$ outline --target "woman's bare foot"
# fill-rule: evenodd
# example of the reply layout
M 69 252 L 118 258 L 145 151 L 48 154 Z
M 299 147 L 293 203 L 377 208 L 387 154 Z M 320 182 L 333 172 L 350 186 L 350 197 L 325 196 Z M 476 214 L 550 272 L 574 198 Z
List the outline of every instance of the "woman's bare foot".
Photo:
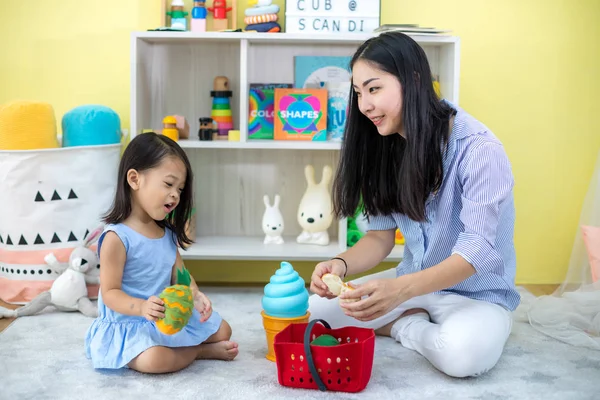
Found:
M 208 343 L 202 344 L 198 346 L 198 354 L 196 359 L 215 359 L 228 361 L 232 360 L 237 356 L 239 351 L 237 343 L 231 341 L 227 341 L 223 340 L 218 342 L 212 343 Z
M 413 308 L 415 309 L 410 309 L 404 312 L 401 316 L 384 326 L 374 331 L 377 335 L 390 337 L 391 335 L 391 330 L 394 324 L 400 319 L 407 316 L 419 313 L 425 313 L 429 315 L 425 309 L 419 308 Z

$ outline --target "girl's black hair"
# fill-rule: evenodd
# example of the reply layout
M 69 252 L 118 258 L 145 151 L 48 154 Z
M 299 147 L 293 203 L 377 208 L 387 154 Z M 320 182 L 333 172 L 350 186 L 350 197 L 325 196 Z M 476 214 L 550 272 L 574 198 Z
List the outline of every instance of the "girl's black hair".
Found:
M 162 228 L 169 228 L 174 234 L 176 241 L 181 248 L 186 244 L 191 244 L 192 240 L 186 235 L 185 228 L 187 220 L 191 213 L 193 205 L 193 175 L 189 159 L 181 147 L 173 140 L 165 136 L 150 131 L 136 136 L 127 146 L 122 156 L 119 167 L 117 187 L 114 201 L 110 211 L 104 216 L 103 221 L 108 224 L 115 224 L 123 222 L 132 212 L 131 199 L 131 188 L 127 180 L 127 172 L 132 169 L 141 172 L 154 168 L 164 159 L 170 156 L 178 158 L 184 163 L 187 174 L 184 187 L 180 195 L 180 201 L 175 210 L 163 220 L 155 222 Z
M 366 61 L 375 67 L 396 77 L 401 84 L 402 106 L 401 115 L 406 139 L 399 134 L 381 136 L 374 125 L 358 108 L 357 94 L 352 86 L 350 91 L 349 108 L 340 158 L 333 187 L 334 212 L 337 217 L 348 217 L 354 215 L 361 201 L 368 216 L 401 213 L 416 221 L 425 221 L 425 202 L 430 193 L 437 191 L 441 186 L 443 174 L 443 150 L 449 139 L 449 119 L 456 111 L 437 96 L 434 90 L 430 68 L 425 52 L 412 38 L 399 32 L 388 32 L 369 39 L 358 48 L 351 60 L 351 68 L 360 60 Z

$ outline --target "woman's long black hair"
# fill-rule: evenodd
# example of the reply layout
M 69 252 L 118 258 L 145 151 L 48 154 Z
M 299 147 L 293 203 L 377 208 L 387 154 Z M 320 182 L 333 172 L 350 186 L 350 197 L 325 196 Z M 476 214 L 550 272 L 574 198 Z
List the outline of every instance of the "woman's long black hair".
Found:
M 123 222 L 131 213 L 132 209 L 131 188 L 127 180 L 127 172 L 132 168 L 140 173 L 155 167 L 165 158 L 171 156 L 178 158 L 184 163 L 187 174 L 184 187 L 180 195 L 180 201 L 175 210 L 164 219 L 156 222 L 161 228 L 168 228 L 172 231 L 179 246 L 183 249 L 185 244 L 191 244 L 192 240 L 186 235 L 185 229 L 186 223 L 191 213 L 193 205 L 193 175 L 189 159 L 181 147 L 173 140 L 165 136 L 150 131 L 136 136 L 127 146 L 122 156 L 119 167 L 116 194 L 110 211 L 104 216 L 103 221 L 108 224 L 115 224 Z
M 401 115 L 406 139 L 398 134 L 381 136 L 372 122 L 359 111 L 356 91 L 351 87 L 348 114 L 340 159 L 333 187 L 334 214 L 338 217 L 348 217 L 354 215 L 361 201 L 368 216 L 401 213 L 416 221 L 425 221 L 425 202 L 430 193 L 437 191 L 441 186 L 443 174 L 443 151 L 449 136 L 449 119 L 456 112 L 438 97 L 434 90 L 430 68 L 425 52 L 413 39 L 399 32 L 389 32 L 369 39 L 358 48 L 351 61 L 351 68 L 360 60 L 366 61 L 375 67 L 396 77 L 401 85 L 402 106 Z

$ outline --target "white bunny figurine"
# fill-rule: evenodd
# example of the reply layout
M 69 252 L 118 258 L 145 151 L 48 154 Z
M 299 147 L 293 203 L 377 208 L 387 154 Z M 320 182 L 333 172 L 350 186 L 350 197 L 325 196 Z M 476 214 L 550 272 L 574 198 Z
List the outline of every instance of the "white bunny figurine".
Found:
M 52 305 L 61 311 L 78 311 L 89 317 L 97 317 L 98 313 L 97 308 L 88 297 L 86 281 L 93 283 L 97 281 L 99 261 L 95 252 L 89 248 L 97 239 L 104 229 L 100 227 L 90 233 L 82 245 L 76 248 L 71 252 L 68 265 L 54 281 L 49 291 L 41 293 L 24 306 L 15 310 L 9 310 L 0 306 L 0 317 L 17 317 L 33 315 Z M 44 260 L 56 271 L 63 269 L 53 253 L 49 253 Z
M 283 244 L 284 242 L 282 236 L 284 228 L 284 222 L 283 217 L 279 209 L 280 197 L 279 195 L 275 195 L 273 207 L 270 203 L 268 195 L 264 195 L 265 212 L 264 212 L 262 220 L 262 227 L 265 234 L 264 244 Z
M 333 220 L 333 210 L 331 196 L 328 186 L 332 178 L 332 168 L 329 166 L 324 166 L 322 176 L 322 180 L 316 185 L 314 174 L 314 169 L 312 165 L 305 166 L 305 175 L 308 186 L 300 202 L 297 215 L 298 222 L 303 229 L 301 234 L 297 238 L 298 243 L 306 244 L 329 245 L 329 235 L 327 230 L 330 226 Z

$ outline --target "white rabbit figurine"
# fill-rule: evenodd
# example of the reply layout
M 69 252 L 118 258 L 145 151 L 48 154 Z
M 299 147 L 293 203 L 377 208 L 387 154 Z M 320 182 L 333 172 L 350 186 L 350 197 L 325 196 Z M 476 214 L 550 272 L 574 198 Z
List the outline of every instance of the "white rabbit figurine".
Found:
M 273 207 L 270 203 L 268 195 L 264 195 L 265 212 L 264 212 L 262 220 L 262 227 L 265 234 L 264 244 L 283 244 L 284 242 L 282 236 L 284 228 L 284 222 L 283 217 L 279 209 L 280 197 L 279 195 L 275 195 Z
M 306 244 L 329 245 L 329 237 L 328 230 L 333 220 L 333 210 L 331 196 L 328 186 L 332 178 L 332 168 L 326 165 L 323 169 L 322 180 L 316 185 L 314 174 L 314 169 L 312 165 L 305 166 L 305 175 L 308 186 L 300 202 L 297 215 L 298 222 L 303 229 L 301 234 L 297 238 L 298 243 Z
M 98 313 L 97 306 L 92 303 L 88 297 L 86 282 L 95 283 L 99 281 L 99 274 L 98 270 L 99 262 L 96 253 L 89 248 L 98 238 L 104 229 L 100 227 L 90 233 L 82 245 L 76 248 L 71 252 L 68 265 L 54 281 L 49 291 L 41 293 L 24 306 L 15 310 L 9 310 L 0 306 L 0 317 L 17 317 L 34 315 L 51 305 L 55 306 L 59 311 L 78 311 L 89 317 L 97 317 Z M 52 252 L 45 257 L 45 262 L 56 271 L 60 271 L 62 267 Z

